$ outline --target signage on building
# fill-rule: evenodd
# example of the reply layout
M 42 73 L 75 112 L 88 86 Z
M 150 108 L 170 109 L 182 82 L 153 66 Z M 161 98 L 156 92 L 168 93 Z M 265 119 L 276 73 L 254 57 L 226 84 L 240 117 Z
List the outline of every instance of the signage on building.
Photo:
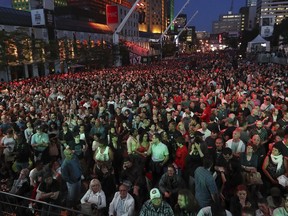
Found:
M 32 22 L 32 26 L 45 26 L 45 20 L 44 9 L 34 9 L 36 10 L 31 10 L 31 16 Z
M 45 10 L 45 16 L 46 26 L 49 27 L 54 27 L 54 15 L 53 11 L 49 10 Z
M 274 28 L 273 26 L 261 26 L 261 36 L 264 37 L 268 37 L 272 36 Z
M 112 5 L 106 5 L 106 17 L 107 25 L 111 24 L 115 24 L 118 23 L 118 6 Z

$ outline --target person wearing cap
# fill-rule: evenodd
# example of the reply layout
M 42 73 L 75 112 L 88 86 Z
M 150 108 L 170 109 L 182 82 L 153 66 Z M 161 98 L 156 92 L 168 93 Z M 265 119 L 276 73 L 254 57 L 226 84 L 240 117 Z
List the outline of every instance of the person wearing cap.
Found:
M 162 200 L 162 197 L 160 192 L 158 188 L 152 188 L 150 192 L 150 199 L 145 202 L 140 211 L 140 216 L 165 216 L 175 216 L 171 207 L 166 201 Z
M 134 213 L 135 207 L 135 202 L 133 197 L 128 192 L 129 188 L 127 185 L 123 184 L 119 186 L 119 191 L 115 193 L 114 197 L 109 206 L 109 216 L 133 216 L 135 212 Z
M 285 198 L 284 206 L 283 207 L 279 207 L 274 210 L 273 212 L 273 216 L 284 216 L 288 215 L 288 195 L 286 195 Z

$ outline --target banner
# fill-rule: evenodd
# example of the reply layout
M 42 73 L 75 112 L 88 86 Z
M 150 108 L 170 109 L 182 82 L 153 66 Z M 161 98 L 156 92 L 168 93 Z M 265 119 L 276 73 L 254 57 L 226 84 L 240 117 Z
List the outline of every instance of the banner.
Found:
M 32 22 L 32 26 L 45 26 L 45 21 L 44 10 L 42 9 L 37 9 L 35 10 L 31 10 L 31 16 Z
M 117 24 L 118 22 L 118 6 L 112 5 L 106 5 L 106 17 L 107 25 L 112 24 Z

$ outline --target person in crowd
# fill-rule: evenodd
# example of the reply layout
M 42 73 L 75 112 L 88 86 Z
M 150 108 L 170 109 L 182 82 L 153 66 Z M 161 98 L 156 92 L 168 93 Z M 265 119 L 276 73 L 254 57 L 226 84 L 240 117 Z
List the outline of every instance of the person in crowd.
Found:
M 263 121 L 259 120 L 257 121 L 256 122 L 256 128 L 254 128 L 250 131 L 250 135 L 252 138 L 252 136 L 257 134 L 258 135 L 259 135 L 261 141 L 260 144 L 263 145 L 267 144 L 268 140 L 268 133 L 266 129 L 263 125 Z
M 268 203 L 266 199 L 265 198 L 261 198 L 257 200 L 257 207 L 258 207 L 255 212 L 255 216 L 272 216 L 273 214 L 273 209 L 268 206 Z
M 253 146 L 250 144 L 249 143 L 246 147 L 246 151 L 245 152 L 240 154 L 240 161 L 242 169 L 242 173 L 244 177 L 244 180 L 244 181 L 247 180 L 245 177 L 246 176 L 250 174 L 252 172 L 257 172 L 258 162 L 258 156 L 253 153 Z M 249 185 L 251 185 L 251 183 L 249 182 L 245 182 Z
M 177 203 L 174 208 L 174 210 L 175 216 L 196 216 L 199 210 L 199 206 L 197 201 L 192 192 L 187 189 L 182 189 L 178 191 L 178 196 Z
M 36 128 L 36 132 L 33 136 L 32 134 L 31 143 L 31 145 L 34 150 L 34 160 L 40 159 L 41 159 L 42 155 L 42 154 L 44 151 L 48 146 L 50 142 L 48 134 L 43 131 L 43 127 L 42 125 L 38 125 Z
M 265 174 L 267 181 L 265 181 L 266 185 L 275 185 L 279 184 L 277 178 L 282 175 L 287 175 L 288 168 L 287 167 L 287 162 L 284 158 L 278 147 L 274 145 L 271 153 L 267 155 L 264 161 L 262 167 L 264 175 Z
M 87 214 L 91 215 L 94 214 L 99 215 L 104 214 L 104 211 L 102 211 L 106 206 L 106 197 L 104 192 L 102 189 L 100 181 L 97 179 L 93 179 L 90 181 L 89 188 L 80 201 L 81 203 L 81 212 L 85 213 L 83 214 Z
M 188 154 L 188 150 L 186 144 L 185 146 L 185 141 L 183 137 L 178 137 L 176 140 L 176 141 L 178 148 L 177 148 L 175 157 L 174 162 L 177 167 L 177 174 L 180 175 L 183 173 L 184 173 L 185 163 L 186 158 Z
M 236 195 L 235 195 L 231 198 L 230 205 L 230 210 L 233 215 L 234 216 L 241 216 L 242 209 L 245 207 L 251 207 L 252 205 L 250 201 L 249 200 L 248 195 L 248 191 L 246 186 L 244 185 L 238 185 L 236 191 Z
M 198 167 L 195 171 L 195 196 L 198 202 L 200 207 L 202 208 L 206 206 L 209 206 L 214 199 L 215 201 L 218 194 L 218 190 L 210 169 L 212 168 L 213 164 L 213 163 L 212 159 L 208 158 L 203 161 L 203 166 Z
M 171 216 L 175 216 L 171 207 L 167 202 L 163 200 L 160 192 L 158 188 L 152 188 L 150 191 L 150 199 L 145 202 L 140 211 L 140 212 L 139 216 L 153 216 L 160 215 Z
M 274 208 L 273 215 L 274 216 L 274 215 L 277 216 L 284 215 L 288 215 L 288 197 L 286 194 L 284 205 L 283 207 L 279 207 L 275 209 Z
M 175 205 L 177 201 L 177 195 L 179 190 L 185 187 L 185 185 L 184 181 L 181 176 L 176 174 L 176 170 L 174 166 L 171 164 L 167 166 L 167 172 L 163 174 L 159 182 L 159 189 L 162 195 L 163 199 L 167 201 L 171 206 L 175 206 Z
M 225 209 L 222 205 L 220 199 L 218 199 L 212 202 L 211 206 L 208 206 L 201 208 L 197 215 L 198 216 L 215 216 L 213 215 L 222 216 L 233 216 L 231 212 Z
M 141 197 L 145 197 L 145 193 L 147 193 L 147 185 L 142 166 L 136 163 L 132 157 L 129 156 L 125 158 L 124 159 L 122 170 L 120 173 L 119 180 L 121 184 L 128 184 L 130 185 L 129 192 L 133 195 L 137 202 L 140 201 Z
M 279 187 L 275 186 L 271 188 L 270 189 L 269 194 L 266 199 L 269 207 L 274 210 L 275 209 L 279 207 L 280 207 L 284 206 L 284 202 L 283 195 Z
M 78 203 L 78 198 L 77 198 L 81 191 L 81 181 L 82 171 L 80 163 L 78 158 L 71 149 L 68 148 L 64 150 L 64 152 L 65 158 L 61 166 L 61 172 L 62 178 L 66 183 L 68 193 L 67 196 L 67 201 L 66 206 L 70 208 L 75 208 Z
M 15 139 L 14 138 L 14 132 L 12 128 L 9 128 L 8 130 L 7 128 L 6 135 L 1 139 L 0 144 L 0 148 L 5 149 L 3 150 L 4 158 L 5 162 L 9 162 L 12 163 L 15 155 L 13 154 L 16 143 Z
M 226 147 L 228 147 L 232 149 L 232 152 L 234 156 L 239 157 L 241 152 L 244 152 L 245 150 L 245 144 L 240 138 L 241 129 L 238 128 L 233 131 L 233 138 L 228 140 L 226 143 Z
M 29 169 L 25 168 L 20 171 L 20 173 L 18 179 L 14 180 L 13 184 L 9 192 L 10 193 L 15 194 L 21 196 L 26 196 L 30 191 L 29 173 L 30 172 Z
M 149 148 L 147 152 L 147 155 L 151 155 L 150 168 L 152 172 L 152 181 L 153 181 L 152 185 L 156 185 L 159 181 L 163 172 L 163 168 L 164 166 L 167 162 L 169 158 L 169 152 L 167 146 L 160 142 L 160 134 L 154 134 L 153 137 L 152 141 Z
M 120 215 L 122 215 L 133 216 L 135 212 L 135 202 L 133 197 L 128 192 L 128 186 L 124 184 L 121 184 L 119 187 L 119 191 L 115 193 L 114 197 L 109 206 L 109 216 Z
M 48 172 L 43 175 L 43 180 L 38 187 L 36 193 L 37 191 L 36 200 L 38 200 L 43 201 L 47 203 L 56 205 L 60 205 L 60 196 L 61 198 L 60 191 L 60 186 L 58 182 L 52 177 L 52 173 Z M 60 211 L 60 209 L 55 207 L 50 207 L 49 205 L 43 204 L 42 203 L 41 216 L 47 216 L 51 214 L 51 212 L 59 213 Z
M 100 172 L 101 166 L 106 163 L 110 170 L 111 169 L 112 169 L 113 153 L 112 148 L 107 145 L 107 140 L 105 139 L 100 139 L 99 141 L 99 145 L 95 150 L 94 156 L 93 157 L 95 161 L 95 164 L 93 169 L 93 173 L 97 175 L 98 172 Z

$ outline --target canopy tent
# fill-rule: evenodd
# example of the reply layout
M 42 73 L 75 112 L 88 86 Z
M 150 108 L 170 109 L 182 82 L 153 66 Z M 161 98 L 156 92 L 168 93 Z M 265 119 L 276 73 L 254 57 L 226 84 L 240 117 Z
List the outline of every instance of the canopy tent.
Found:
M 259 35 L 257 37 L 252 40 L 253 41 L 248 42 L 247 51 L 248 52 L 269 52 L 270 50 L 270 42 L 266 40 Z

